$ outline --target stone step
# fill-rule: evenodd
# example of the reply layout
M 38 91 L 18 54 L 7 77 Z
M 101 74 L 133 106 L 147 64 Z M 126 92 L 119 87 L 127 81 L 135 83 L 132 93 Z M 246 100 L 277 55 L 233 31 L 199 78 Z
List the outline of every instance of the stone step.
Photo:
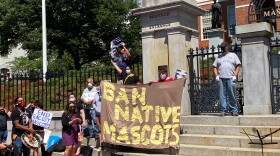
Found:
M 104 151 L 99 148 L 95 148 L 92 146 L 90 146 L 94 149 L 93 150 L 92 156 L 111 156 L 111 153 L 107 151 Z M 64 154 L 64 152 L 54 152 L 53 151 L 52 156 L 63 156 Z
M 256 132 L 252 129 L 257 129 L 261 134 L 262 135 L 268 134 L 277 130 L 280 129 L 280 126 L 238 126 L 232 125 L 208 125 L 190 124 L 180 124 L 181 128 L 183 128 L 183 133 L 188 134 L 207 134 L 226 135 L 237 135 L 244 136 L 244 134 L 240 132 L 244 132 L 243 129 L 244 129 L 246 133 L 251 134 L 256 134 Z M 273 134 L 274 137 L 280 137 L 280 131 L 277 131 L 279 132 Z
M 280 115 L 249 115 L 229 116 L 224 116 L 224 117 L 204 115 L 199 115 L 195 116 L 181 116 L 180 121 L 181 124 L 192 124 L 211 125 L 235 125 L 254 126 L 279 126 L 280 120 Z
M 156 156 L 169 156 L 169 154 L 154 154 L 140 153 L 136 153 L 122 152 L 118 152 L 117 154 L 124 156 L 151 156 L 149 155 Z M 175 155 L 178 156 L 183 156 L 181 155 Z
M 261 149 L 253 148 L 247 148 L 231 147 L 213 146 L 193 145 L 181 144 L 180 146 L 180 150 L 179 154 L 186 156 L 262 156 L 262 151 Z M 264 156 L 279 156 L 280 154 L 280 150 L 278 149 L 264 149 Z
M 220 135 L 216 135 L 198 134 L 182 134 L 180 137 L 180 144 L 196 145 L 215 146 L 232 147 L 251 148 L 261 148 L 261 145 L 255 145 L 249 144 L 250 141 L 248 137 L 244 135 L 245 136 L 240 136 Z M 272 140 L 273 142 L 277 142 L 279 144 L 268 144 L 264 146 L 264 148 L 269 149 L 280 149 L 280 137 L 273 137 Z M 250 137 L 253 141 L 254 142 L 260 143 L 259 139 L 256 137 Z M 268 137 L 264 139 L 264 142 L 267 143 L 271 142 L 270 137 Z

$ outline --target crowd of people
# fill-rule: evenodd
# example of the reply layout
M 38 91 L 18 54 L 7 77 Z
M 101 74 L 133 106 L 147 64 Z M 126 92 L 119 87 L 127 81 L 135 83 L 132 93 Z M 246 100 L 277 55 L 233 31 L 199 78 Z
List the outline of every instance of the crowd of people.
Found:
M 84 136 L 89 141 L 92 137 L 99 141 L 99 145 L 101 145 L 101 135 L 101 124 L 100 120 L 101 106 L 100 87 L 95 85 L 92 78 L 87 78 L 87 85 L 78 101 L 75 94 L 71 93 L 69 95 L 67 104 L 61 118 L 62 130 L 62 143 L 65 147 L 64 156 L 75 156 L 80 154 L 80 147 Z M 19 155 L 30 156 L 30 149 L 23 144 L 21 137 L 25 132 L 30 138 L 37 134 L 42 138 L 44 138 L 44 127 L 42 127 L 32 124 L 32 115 L 35 109 L 43 109 L 43 104 L 38 100 L 33 101 L 26 105 L 23 97 L 17 97 L 14 101 L 14 109 L 9 113 L 2 105 L 0 108 L 0 150 L 7 148 L 6 142 L 8 137 L 7 122 L 10 117 L 12 124 L 12 134 L 11 136 L 14 155 Z M 137 75 L 132 73 L 132 68 L 127 65 L 130 58 L 130 54 L 123 41 L 121 44 L 122 48 L 119 52 L 121 56 L 121 60 L 117 66 L 113 61 L 113 64 L 118 73 L 118 82 L 125 85 L 134 84 L 140 84 L 140 81 Z M 43 155 L 47 155 L 44 144 L 42 142 L 41 147 L 33 150 L 33 156 Z M 4 155 L 4 153 L 0 153 L 0 156 Z
M 95 86 L 92 78 L 87 78 L 88 86 L 84 90 L 81 96 L 81 100 L 78 102 L 74 93 L 69 94 L 69 98 L 64 111 L 61 118 L 62 128 L 62 142 L 65 147 L 65 156 L 79 155 L 80 151 L 81 142 L 83 138 L 84 134 L 83 135 L 84 129 L 88 129 L 89 133 L 86 139 L 94 138 L 96 139 L 101 137 L 100 134 L 100 120 L 101 104 L 100 91 L 99 87 Z M 22 135 L 26 134 L 32 139 L 35 135 L 39 135 L 43 140 L 44 136 L 44 127 L 37 126 L 32 123 L 32 115 L 35 109 L 43 109 L 43 104 L 39 100 L 35 100 L 30 103 L 26 105 L 23 97 L 17 97 L 14 102 L 14 108 L 12 112 L 8 112 L 3 106 L 0 106 L 0 150 L 7 148 L 6 142 L 8 137 L 7 122 L 10 117 L 12 124 L 12 132 L 11 136 L 14 156 L 18 155 L 29 156 L 31 149 L 25 145 L 22 140 Z M 40 148 L 34 148 L 32 156 L 44 155 L 48 155 L 46 152 L 45 147 L 41 140 Z M 3 156 L 6 154 L 1 152 L 0 155 Z
M 79 156 L 81 144 L 84 136 L 89 141 L 92 138 L 99 140 L 99 145 L 101 145 L 101 123 L 100 119 L 101 107 L 101 98 L 100 87 L 95 85 L 92 78 L 87 78 L 87 87 L 84 89 L 79 101 L 74 93 L 69 94 L 68 100 L 61 118 L 62 128 L 62 142 L 65 148 L 64 156 Z M 11 137 L 15 155 L 19 155 L 30 156 L 30 149 L 22 143 L 21 137 L 25 132 L 32 137 L 36 134 L 44 138 L 44 128 L 33 124 L 32 123 L 31 117 L 35 109 L 43 109 L 43 104 L 37 99 L 26 106 L 23 97 L 17 97 L 14 102 L 14 108 L 10 114 L 0 105 L 0 150 L 6 148 L 6 142 L 8 134 L 7 129 L 7 121 L 10 117 L 12 121 L 12 133 Z M 238 111 L 234 94 L 234 84 L 241 65 L 240 61 L 234 53 L 230 53 L 229 50 L 230 47 L 227 43 L 223 48 L 224 53 L 217 58 L 213 64 L 216 80 L 219 82 L 220 88 L 221 116 L 224 116 L 226 111 L 226 94 L 229 94 L 230 110 L 234 116 L 238 116 Z M 127 64 L 131 55 L 123 42 L 119 44 L 124 48 L 119 52 L 122 56 L 121 61 L 116 62 L 112 60 L 112 63 L 119 75 L 118 82 L 119 84 L 130 85 L 136 85 L 140 84 L 139 77 L 133 73 L 131 66 Z M 172 77 L 168 77 L 167 70 L 161 70 L 159 73 L 159 80 L 156 82 L 169 82 L 174 80 Z M 36 156 L 40 153 L 44 156 L 45 150 L 44 145 L 41 143 L 41 152 L 37 149 L 33 150 L 33 155 Z M 150 81 L 149 84 L 155 83 L 154 81 Z M 0 155 L 4 155 L 1 152 Z

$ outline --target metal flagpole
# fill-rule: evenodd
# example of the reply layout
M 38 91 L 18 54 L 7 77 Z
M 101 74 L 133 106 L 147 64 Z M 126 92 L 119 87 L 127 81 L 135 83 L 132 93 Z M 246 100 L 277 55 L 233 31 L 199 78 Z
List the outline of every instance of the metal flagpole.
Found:
M 47 64 L 47 43 L 46 28 L 46 11 L 45 0 L 42 0 L 42 42 L 43 48 L 42 46 L 43 50 L 43 80 L 46 81 Z

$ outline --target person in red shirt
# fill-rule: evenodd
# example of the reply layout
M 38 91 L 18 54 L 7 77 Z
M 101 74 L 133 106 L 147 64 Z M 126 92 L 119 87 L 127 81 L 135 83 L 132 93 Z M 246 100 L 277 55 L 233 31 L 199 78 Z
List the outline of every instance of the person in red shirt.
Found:
M 168 77 L 167 72 L 166 70 L 161 70 L 159 74 L 159 78 L 158 82 L 169 82 L 175 80 L 171 77 Z

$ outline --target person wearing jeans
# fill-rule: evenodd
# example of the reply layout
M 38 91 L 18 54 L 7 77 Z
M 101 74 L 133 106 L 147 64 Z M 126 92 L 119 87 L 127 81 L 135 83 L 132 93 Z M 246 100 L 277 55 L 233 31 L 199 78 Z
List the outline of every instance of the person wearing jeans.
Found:
M 96 124 L 96 116 L 94 108 L 95 104 L 95 101 L 99 99 L 98 87 L 94 87 L 94 83 L 92 78 L 88 78 L 87 80 L 88 84 L 87 88 L 85 88 L 82 94 L 81 99 L 82 101 L 85 105 L 84 109 L 85 113 L 85 115 L 87 122 L 88 126 L 87 127 L 89 131 L 90 136 L 87 138 L 91 138 L 97 136 L 98 132 L 97 128 L 95 122 Z
M 15 140 L 13 137 L 14 154 L 15 156 L 23 154 L 23 156 L 29 156 L 30 154 L 30 149 L 23 144 L 20 136 L 16 136 Z
M 12 126 L 13 124 L 12 133 L 12 142 L 14 149 L 14 155 L 17 156 L 19 155 L 28 156 L 30 155 L 30 149 L 28 148 L 22 143 L 21 136 L 23 133 L 27 133 L 30 135 L 34 135 L 34 131 L 31 118 L 31 114 L 25 110 L 25 103 L 22 97 L 17 97 L 15 100 L 15 107 L 12 112 L 11 114 Z
M 230 46 L 227 42 L 223 42 L 221 46 L 222 46 L 222 51 L 224 51 L 224 53 L 218 56 L 214 62 L 213 64 L 214 68 L 214 73 L 216 77 L 216 81 L 219 81 L 219 94 L 221 113 L 220 111 L 220 116 L 224 116 L 226 111 L 226 104 L 227 106 L 226 99 L 227 95 L 225 94 L 228 94 L 229 100 L 229 104 L 230 112 L 231 112 L 233 116 L 238 116 L 238 112 L 237 103 L 235 97 L 235 87 L 236 77 L 240 71 L 240 67 L 241 63 L 238 57 L 235 53 L 231 53 L 230 50 Z
M 233 115 L 236 116 L 236 113 L 234 112 L 238 112 L 237 105 L 235 98 L 235 90 L 236 92 L 235 86 L 235 82 L 232 78 L 228 79 L 220 78 L 219 83 L 219 93 L 221 108 L 221 116 L 224 116 L 224 112 L 226 112 L 226 104 L 227 106 L 226 99 L 226 90 L 228 93 L 229 101 L 229 105 L 230 111 L 234 113 Z

